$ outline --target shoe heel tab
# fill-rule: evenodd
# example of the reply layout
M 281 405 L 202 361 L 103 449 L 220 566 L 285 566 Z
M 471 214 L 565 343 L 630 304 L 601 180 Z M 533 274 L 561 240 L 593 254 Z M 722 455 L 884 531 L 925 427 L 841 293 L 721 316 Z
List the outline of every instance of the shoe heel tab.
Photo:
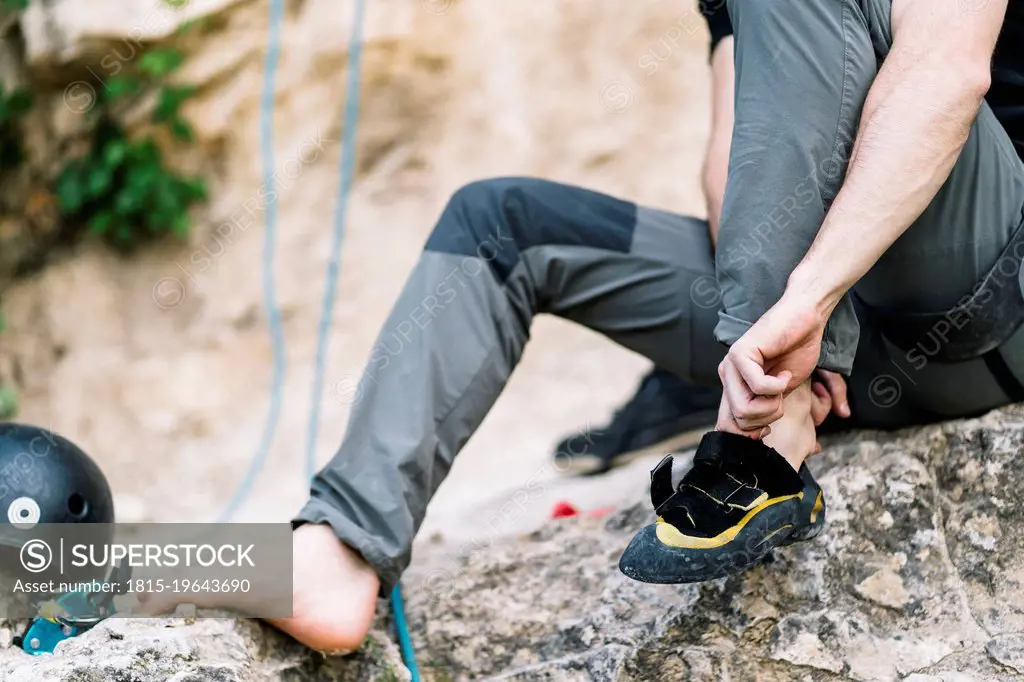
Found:
M 669 454 L 664 457 L 651 471 L 651 498 L 652 504 L 656 510 L 675 493 L 674 489 L 672 485 L 672 473 L 673 455 Z
M 748 461 L 765 456 L 766 451 L 775 452 L 773 448 L 766 445 L 763 441 L 731 433 L 720 431 L 710 431 L 703 436 L 696 450 L 695 458 L 709 460 Z
M 772 490 L 776 494 L 796 494 L 804 488 L 804 479 L 780 453 L 760 440 L 725 432 L 715 431 L 704 435 L 695 455 L 695 461 L 701 460 L 726 468 L 738 467 L 756 473 L 761 479 L 762 487 Z

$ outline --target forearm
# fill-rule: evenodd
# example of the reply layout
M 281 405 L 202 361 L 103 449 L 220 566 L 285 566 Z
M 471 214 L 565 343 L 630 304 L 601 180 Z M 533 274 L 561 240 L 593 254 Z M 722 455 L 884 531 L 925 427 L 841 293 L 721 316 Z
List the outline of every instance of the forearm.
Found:
M 717 245 L 717 238 L 724 197 L 727 174 L 729 147 L 728 138 L 724 141 L 712 139 L 708 147 L 708 153 L 703 171 L 703 188 L 707 209 L 707 215 L 712 245 Z
M 702 184 L 706 202 L 710 235 L 713 245 L 717 243 L 718 228 L 724 197 L 734 118 L 734 77 L 733 52 L 734 40 L 731 35 L 720 41 L 711 57 L 712 104 L 710 134 L 702 171 Z
M 930 62 L 894 47 L 868 94 L 845 180 L 808 252 L 790 276 L 788 290 L 811 296 L 826 318 L 844 294 L 863 275 L 928 206 L 948 176 L 965 143 L 988 85 L 988 70 L 962 65 L 951 70 L 948 64 L 938 60 Z

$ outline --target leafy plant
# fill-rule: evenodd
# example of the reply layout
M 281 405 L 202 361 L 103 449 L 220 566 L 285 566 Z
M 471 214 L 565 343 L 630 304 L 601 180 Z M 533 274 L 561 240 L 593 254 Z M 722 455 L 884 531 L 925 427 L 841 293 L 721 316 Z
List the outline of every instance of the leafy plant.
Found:
M 2 84 L 0 84 L 0 169 L 10 169 L 21 163 L 23 156 L 20 131 L 18 129 L 18 121 L 31 110 L 32 104 L 31 94 L 23 88 L 17 88 L 8 93 Z
M 166 165 L 158 140 L 164 130 L 173 142 L 190 142 L 194 133 L 180 113 L 180 106 L 195 93 L 193 87 L 171 84 L 164 82 L 182 63 L 182 54 L 174 48 L 156 48 L 143 53 L 126 73 L 111 78 L 96 91 L 96 101 L 89 114 L 98 118 L 87 152 L 83 156 L 67 161 L 57 178 L 55 190 L 58 205 L 65 218 L 77 222 L 120 248 L 130 248 L 147 238 L 168 234 L 186 236 L 190 226 L 188 212 L 191 206 L 207 197 L 207 186 L 202 178 L 179 174 Z M 155 89 L 157 98 L 149 117 L 153 125 L 150 133 L 132 139 L 119 122 L 123 111 L 138 104 L 141 97 Z
M 0 7 L 6 10 L 15 11 L 22 10 L 28 7 L 30 0 L 0 0 Z
M 17 413 L 19 404 L 18 395 L 15 389 L 7 386 L 0 386 L 0 420 L 8 419 Z

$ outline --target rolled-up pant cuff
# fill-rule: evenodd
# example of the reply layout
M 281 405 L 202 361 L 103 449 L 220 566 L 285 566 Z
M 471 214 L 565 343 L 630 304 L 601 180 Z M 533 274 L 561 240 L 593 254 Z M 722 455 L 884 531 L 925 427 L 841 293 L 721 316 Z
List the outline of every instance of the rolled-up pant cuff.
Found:
M 329 525 L 340 541 L 360 554 L 376 572 L 381 584 L 380 595 L 386 597 L 399 582 L 402 570 L 397 561 L 386 553 L 379 540 L 324 501 L 314 497 L 309 500 L 291 522 L 293 529 L 308 523 Z
M 852 370 L 856 347 L 855 343 L 838 344 L 830 338 L 835 332 L 830 323 L 826 328 L 821 347 L 817 367 L 823 369 L 835 372 L 848 376 Z M 719 311 L 719 321 L 715 328 L 715 338 L 720 342 L 730 346 L 741 338 L 753 324 Z M 852 350 L 846 349 L 852 346 Z M 857 338 L 853 335 L 852 340 Z
M 831 323 L 826 326 L 821 346 L 817 368 L 832 371 L 847 376 L 851 374 L 856 353 L 856 328 L 849 333 L 853 335 L 853 341 L 841 344 L 833 340 L 834 333 Z
M 719 319 L 714 331 L 715 338 L 720 342 L 730 346 L 741 338 L 753 324 L 719 311 Z

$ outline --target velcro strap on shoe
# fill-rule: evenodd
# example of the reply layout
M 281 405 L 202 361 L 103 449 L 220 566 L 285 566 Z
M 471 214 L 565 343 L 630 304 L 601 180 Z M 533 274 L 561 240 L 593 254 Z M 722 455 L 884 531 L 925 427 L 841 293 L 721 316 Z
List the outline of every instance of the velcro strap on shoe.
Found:
M 752 487 L 748 485 L 741 485 L 723 500 L 726 505 L 743 511 L 749 511 L 769 498 L 767 493 L 757 488 Z
M 695 454 L 695 462 L 714 464 L 721 469 L 742 472 L 755 475 L 758 479 L 756 488 L 768 493 L 769 497 L 799 493 L 803 488 L 803 482 L 800 476 L 782 455 L 762 441 L 726 432 L 714 431 L 704 435 Z
M 651 489 L 650 494 L 653 507 L 658 510 L 672 497 L 675 491 L 672 482 L 672 470 L 673 456 L 670 454 L 664 457 L 651 471 Z

